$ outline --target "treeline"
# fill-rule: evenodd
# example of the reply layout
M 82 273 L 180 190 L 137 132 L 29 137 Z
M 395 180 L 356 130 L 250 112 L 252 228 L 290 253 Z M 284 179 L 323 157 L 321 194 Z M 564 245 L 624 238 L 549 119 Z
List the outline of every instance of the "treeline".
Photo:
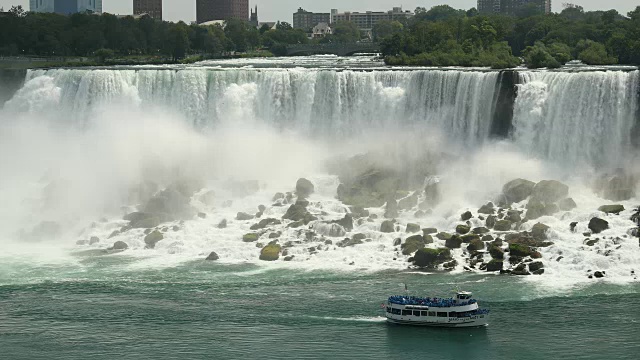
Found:
M 157 21 L 149 17 L 135 18 L 131 16 L 121 17 L 108 14 L 96 15 L 79 13 L 67 16 L 50 13 L 39 13 L 25 12 L 19 7 L 15 7 L 10 10 L 11 16 L 0 18 L 0 56 L 90 56 L 103 60 L 115 56 L 133 56 L 137 55 L 170 57 L 174 60 L 181 59 L 190 54 L 205 55 L 213 57 L 235 52 L 245 52 L 261 49 L 272 49 L 276 52 L 283 51 L 282 45 L 305 43 L 309 41 L 303 31 L 293 29 L 289 23 L 277 23 L 274 30 L 267 26 L 257 29 L 244 20 L 228 20 L 224 27 L 218 25 L 204 26 Z
M 380 42 L 385 61 L 390 65 L 455 66 L 489 66 L 495 68 L 513 67 L 521 64 L 521 57 L 529 68 L 556 68 L 575 58 L 589 65 L 640 64 L 640 6 L 625 17 L 614 10 L 586 12 L 580 6 L 568 6 L 561 13 L 541 14 L 534 8 L 525 9 L 515 16 L 495 15 L 480 15 L 476 9 L 458 11 L 444 4 L 430 9 L 418 8 L 415 17 L 404 22 L 388 21 L 377 24 L 373 32 L 374 40 Z

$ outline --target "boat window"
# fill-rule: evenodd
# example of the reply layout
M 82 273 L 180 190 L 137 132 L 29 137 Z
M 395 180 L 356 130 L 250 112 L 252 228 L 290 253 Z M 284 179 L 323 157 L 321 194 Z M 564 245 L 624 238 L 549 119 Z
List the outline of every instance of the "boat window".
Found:
M 401 314 L 401 310 L 396 308 L 392 308 L 391 312 L 393 313 L 391 314 L 399 315 Z
M 437 312 L 437 317 L 447 317 L 447 312 Z
M 428 316 L 428 311 L 422 311 L 422 316 Z
M 436 312 L 434 311 L 429 311 L 428 314 L 428 316 L 434 316 L 434 317 L 436 316 Z
M 404 316 L 408 316 L 412 315 L 412 311 L 410 310 L 402 310 L 402 315 Z
M 450 312 L 449 315 L 449 317 L 457 317 L 457 313 L 455 312 Z
M 387 313 L 391 312 L 391 307 L 386 307 L 386 311 Z
M 421 311 L 414 310 L 413 313 L 414 316 L 421 316 Z

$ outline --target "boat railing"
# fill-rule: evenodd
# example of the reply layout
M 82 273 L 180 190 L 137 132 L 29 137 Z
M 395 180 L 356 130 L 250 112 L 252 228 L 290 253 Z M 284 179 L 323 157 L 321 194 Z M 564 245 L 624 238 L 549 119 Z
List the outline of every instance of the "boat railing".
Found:
M 457 302 L 452 298 L 424 298 L 409 296 L 404 296 L 398 295 L 389 297 L 388 301 L 391 303 L 401 305 L 419 305 L 433 307 L 447 307 L 462 306 L 471 305 L 477 303 L 477 300 L 471 299 L 465 302 Z

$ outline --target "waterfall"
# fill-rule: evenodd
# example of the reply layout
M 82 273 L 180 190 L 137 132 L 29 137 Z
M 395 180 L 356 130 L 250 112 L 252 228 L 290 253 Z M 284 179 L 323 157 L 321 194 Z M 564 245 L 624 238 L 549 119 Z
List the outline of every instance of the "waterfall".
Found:
M 572 73 L 568 72 L 521 72 L 517 98 L 514 106 L 513 135 L 515 143 L 521 148 L 533 156 L 550 159 L 562 164 L 605 166 L 610 167 L 622 165 L 632 147 L 631 131 L 634 126 L 638 104 L 637 90 L 640 72 L 606 71 Z
M 49 79 L 45 83 L 59 90 L 59 95 L 50 108 L 40 109 L 49 112 L 60 112 L 81 126 L 91 120 L 91 114 L 102 106 L 164 107 L 181 114 L 196 128 L 214 127 L 225 122 L 254 121 L 280 129 L 294 130 L 311 136 L 349 136 L 366 130 L 393 129 L 400 127 L 411 127 L 423 132 L 437 131 L 472 145 L 482 142 L 490 132 L 497 87 L 498 72 L 477 72 L 449 70 L 399 71 L 346 71 L 307 69 L 261 69 L 113 70 L 59 69 L 55 70 L 33 70 L 28 73 L 26 85 L 5 107 L 23 109 L 31 107 L 35 89 L 27 83 Z

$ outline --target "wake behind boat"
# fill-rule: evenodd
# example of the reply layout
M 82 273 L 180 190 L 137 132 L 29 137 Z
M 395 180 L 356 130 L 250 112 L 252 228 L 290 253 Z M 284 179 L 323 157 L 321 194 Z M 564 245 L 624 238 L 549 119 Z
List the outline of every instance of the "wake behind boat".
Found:
M 390 296 L 386 304 L 386 317 L 388 322 L 398 324 L 447 327 L 478 327 L 488 325 L 489 314 L 489 310 L 479 308 L 477 300 L 471 298 L 472 293 L 468 292 L 458 292 L 454 298 L 424 298 L 412 296 Z

